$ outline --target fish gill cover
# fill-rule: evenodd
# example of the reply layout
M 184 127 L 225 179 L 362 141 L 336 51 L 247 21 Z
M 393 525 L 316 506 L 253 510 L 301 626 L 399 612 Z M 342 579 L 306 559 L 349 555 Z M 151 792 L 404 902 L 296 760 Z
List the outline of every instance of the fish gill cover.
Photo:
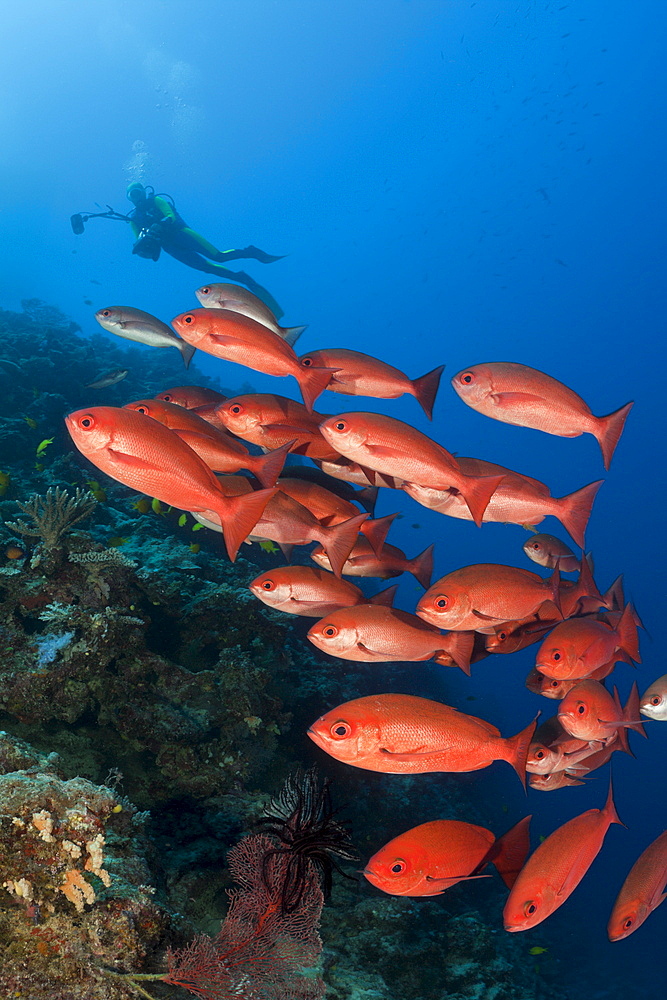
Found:
M 155 2 L 57 5 L 31 0 L 5 18 L 2 216 L 6 239 L 0 281 L 0 636 L 0 985 L 8 996 L 75 998 L 282 996 L 418 1000 L 644 996 L 655 991 L 654 958 L 663 930 L 665 798 L 658 795 L 666 752 L 659 642 L 661 442 L 662 185 L 665 11 L 653 0 L 638 11 L 614 4 L 421 2 L 311 4 Z

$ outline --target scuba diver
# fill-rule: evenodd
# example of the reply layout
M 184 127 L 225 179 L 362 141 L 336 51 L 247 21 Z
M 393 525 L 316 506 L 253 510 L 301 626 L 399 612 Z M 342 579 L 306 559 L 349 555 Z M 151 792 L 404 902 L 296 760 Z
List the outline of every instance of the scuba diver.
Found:
M 215 275 L 222 280 L 241 283 L 266 303 L 278 319 L 284 314 L 270 293 L 245 272 L 231 270 L 223 265 L 223 261 L 242 259 L 254 259 L 264 263 L 274 262 L 283 258 L 267 254 L 256 246 L 220 251 L 197 232 L 190 228 L 178 212 L 171 196 L 164 194 L 156 194 L 151 186 L 146 187 L 137 181 L 127 186 L 127 196 L 134 206 L 128 215 L 123 215 L 110 208 L 105 212 L 72 215 L 71 222 L 73 231 L 78 235 L 84 231 L 84 222 L 95 217 L 119 219 L 130 223 L 135 239 L 132 253 L 144 258 L 157 261 L 161 250 L 188 266 L 205 273 Z

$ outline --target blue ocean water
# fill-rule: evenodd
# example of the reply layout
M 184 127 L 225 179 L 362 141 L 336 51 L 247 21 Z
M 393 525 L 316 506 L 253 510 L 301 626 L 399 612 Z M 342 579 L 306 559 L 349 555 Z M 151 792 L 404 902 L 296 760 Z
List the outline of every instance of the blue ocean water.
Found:
M 26 1 L 3 11 L 3 56 L 0 66 L 0 223 L 3 235 L 0 306 L 11 310 L 32 296 L 56 305 L 90 334 L 99 332 L 92 313 L 106 304 L 132 304 L 167 320 L 195 304 L 193 292 L 206 279 L 163 254 L 157 263 L 132 256 L 129 228 L 119 222 L 91 219 L 81 237 L 71 233 L 69 215 L 109 205 L 124 213 L 126 183 L 138 179 L 172 195 L 188 223 L 221 248 L 254 244 L 286 258 L 274 264 L 242 263 L 282 304 L 287 324 L 309 323 L 302 348 L 347 347 L 363 350 L 417 376 L 444 362 L 447 367 L 431 426 L 413 399 L 353 402 L 326 394 L 317 404 L 324 413 L 358 408 L 388 412 L 436 438 L 452 452 L 485 458 L 543 480 L 559 496 L 604 477 L 586 538 L 601 588 L 621 573 L 646 626 L 637 678 L 641 691 L 664 670 L 660 637 L 665 551 L 662 519 L 665 492 L 663 392 L 665 300 L 665 7 L 654 0 L 644 3 L 421 0 L 228 0 Z M 590 873 L 572 898 L 540 928 L 539 943 L 562 960 L 563 996 L 635 997 L 656 990 L 656 957 L 665 938 L 667 909 L 660 910 L 629 940 L 611 945 L 605 926 L 616 893 L 634 859 L 667 825 L 665 786 L 667 724 L 647 723 L 649 741 L 633 740 L 637 757 L 612 761 L 617 809 L 628 828 L 614 827 Z M 549 373 L 582 394 L 596 415 L 636 402 L 608 474 L 591 436 L 568 440 L 491 421 L 462 405 L 447 379 L 470 363 L 516 360 Z M 412 555 L 436 541 L 436 576 L 471 562 L 505 562 L 531 568 L 520 549 L 527 536 L 520 527 L 451 521 L 387 492 L 378 513 L 403 512 L 389 539 Z M 474 708 L 510 733 L 522 728 L 544 703 L 522 686 L 534 651 L 483 660 L 469 679 L 440 667 L 405 666 L 402 691 L 412 691 L 414 670 L 433 696 L 455 703 L 471 694 Z M 491 829 L 532 810 L 534 842 L 577 813 L 604 804 L 608 768 L 586 787 L 524 798 L 511 771 L 499 767 L 461 779 L 483 805 Z M 247 378 L 258 391 L 296 393 L 282 384 L 199 354 L 199 366 L 232 386 Z M 401 579 L 399 606 L 412 611 L 420 591 L 410 576 Z M 633 678 L 631 668 L 621 664 L 614 674 L 625 698 Z M 427 800 L 415 823 L 432 818 Z

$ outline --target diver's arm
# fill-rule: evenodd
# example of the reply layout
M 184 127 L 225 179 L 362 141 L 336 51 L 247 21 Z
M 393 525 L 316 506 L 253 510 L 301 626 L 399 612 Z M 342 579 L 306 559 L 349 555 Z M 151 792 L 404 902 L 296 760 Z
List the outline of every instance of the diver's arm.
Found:
M 154 196 L 154 207 L 160 212 L 161 216 L 160 223 L 166 223 L 170 225 L 176 225 L 176 216 L 173 208 L 166 200 L 158 196 Z

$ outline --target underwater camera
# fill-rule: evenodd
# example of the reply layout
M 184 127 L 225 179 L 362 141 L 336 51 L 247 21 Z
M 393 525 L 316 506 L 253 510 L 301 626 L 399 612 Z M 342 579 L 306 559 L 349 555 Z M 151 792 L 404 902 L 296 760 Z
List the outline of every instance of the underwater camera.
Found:
M 149 230 L 142 230 L 132 249 L 132 253 L 146 259 L 158 260 L 161 250 L 161 243 L 159 238 Z
M 83 234 L 84 230 L 84 219 L 82 214 L 78 213 L 71 216 L 70 220 L 73 233 L 77 235 Z

